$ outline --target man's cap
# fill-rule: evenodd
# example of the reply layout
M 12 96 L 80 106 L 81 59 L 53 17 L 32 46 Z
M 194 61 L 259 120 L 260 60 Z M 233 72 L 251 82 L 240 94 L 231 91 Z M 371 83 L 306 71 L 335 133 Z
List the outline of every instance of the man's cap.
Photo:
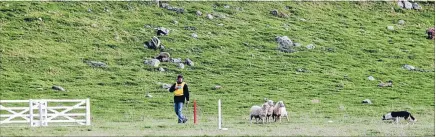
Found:
M 178 75 L 177 78 L 183 78 L 183 76 L 182 75 Z

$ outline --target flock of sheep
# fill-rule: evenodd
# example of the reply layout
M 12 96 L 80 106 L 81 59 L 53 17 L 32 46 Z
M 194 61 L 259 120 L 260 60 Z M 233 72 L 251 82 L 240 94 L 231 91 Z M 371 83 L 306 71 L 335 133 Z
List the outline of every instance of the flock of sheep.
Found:
M 281 117 L 286 117 L 287 121 L 289 121 L 288 116 L 285 105 L 284 105 L 283 101 L 278 101 L 275 105 L 274 102 L 271 100 L 269 100 L 265 99 L 265 103 L 260 106 L 258 106 L 256 105 L 251 107 L 250 114 L 250 123 L 252 123 L 252 119 L 255 118 L 257 124 L 258 120 L 262 120 L 262 124 L 266 122 L 271 122 L 270 119 L 274 120 L 275 123 L 278 119 L 280 123 L 281 121 Z

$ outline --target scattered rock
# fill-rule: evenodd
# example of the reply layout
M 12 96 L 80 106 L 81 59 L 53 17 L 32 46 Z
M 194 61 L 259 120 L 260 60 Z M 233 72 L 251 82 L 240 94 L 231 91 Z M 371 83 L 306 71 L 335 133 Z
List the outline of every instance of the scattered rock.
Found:
M 370 76 L 369 75 L 368 80 L 372 81 L 376 79 L 372 76 Z
M 372 104 L 371 100 L 367 99 L 366 99 L 361 102 L 364 104 Z
M 207 18 L 209 19 L 213 19 L 213 16 L 211 14 L 207 14 Z
M 378 87 L 393 87 L 393 82 L 394 81 L 390 80 L 386 83 L 385 83 L 381 81 L 380 82 L 378 85 Z
M 45 90 L 42 88 L 37 88 L 37 90 Z
M 157 59 L 152 59 L 150 63 L 149 64 L 154 67 L 158 67 L 160 63 L 161 62 Z
M 292 48 L 293 44 L 292 40 L 290 40 L 287 36 L 284 36 L 280 37 L 276 37 L 276 41 L 278 44 L 278 49 L 281 50 L 288 49 Z
M 419 5 L 419 4 L 415 2 L 415 3 L 412 4 L 413 9 L 419 10 L 423 8 Z
M 182 63 L 181 58 L 173 58 L 172 57 L 171 62 L 176 63 L 181 63 L 181 61 Z
M 278 16 L 279 15 L 279 11 L 276 9 L 275 9 L 270 12 L 270 13 L 275 16 Z
M 186 64 L 190 66 L 194 66 L 194 63 L 195 62 L 191 61 L 188 57 L 185 61 Z
M 330 120 L 327 122 L 331 123 L 334 121 Z
M 168 35 L 170 31 L 167 29 L 163 27 L 159 27 L 158 29 L 157 27 L 157 33 L 158 37 L 160 35 Z
M 174 20 L 173 19 L 173 24 L 178 24 L 178 21 Z
M 407 64 L 406 64 L 402 67 L 405 69 L 410 71 L 415 70 L 415 67 Z
M 191 36 L 194 38 L 198 38 L 198 35 L 196 33 L 192 33 Z
M 299 20 L 305 22 L 307 20 L 303 18 L 302 18 Z
M 65 89 L 64 88 L 60 86 L 55 85 L 51 87 L 53 88 L 51 89 L 61 91 L 65 91 Z
M 97 61 L 89 61 L 88 64 L 93 67 L 99 67 L 106 68 L 107 66 L 105 63 Z
M 387 29 L 391 31 L 395 30 L 394 29 L 394 26 L 387 26 Z
M 162 88 L 167 89 L 171 88 L 172 85 L 170 84 L 163 83 L 162 86 Z
M 215 85 L 213 89 L 215 90 L 223 88 L 222 87 L 218 85 L 216 85 L 216 87 Z
M 345 106 L 341 105 L 340 105 L 339 109 L 342 111 L 344 111 L 345 110 Z
M 310 44 L 305 47 L 308 49 L 314 49 L 315 47 L 315 45 L 311 44 Z
M 97 24 L 93 23 L 91 26 L 95 28 L 99 27 L 98 26 Z
M 219 23 L 221 24 L 216 24 L 219 26 L 223 26 L 225 24 Z
M 169 62 L 170 60 L 170 54 L 167 52 L 160 52 L 158 56 L 155 57 L 155 59 L 157 59 L 161 62 Z
M 302 73 L 307 72 L 309 72 L 305 69 L 303 68 L 299 68 L 295 71 L 300 72 L 304 72 Z
M 300 47 L 302 45 L 299 43 L 293 43 L 295 47 Z
M 196 11 L 196 15 L 198 16 L 202 16 L 202 12 L 200 11 Z
M 155 36 L 153 36 L 152 40 L 145 42 L 144 43 L 144 47 L 147 48 L 156 50 L 158 49 L 162 49 L 160 50 L 164 49 L 164 47 L 161 43 L 159 39 Z
M 154 97 L 148 92 L 147 91 L 146 97 L 150 98 Z
M 238 11 L 242 11 L 244 9 L 241 7 L 237 7 L 236 10 Z
M 196 30 L 196 27 L 190 26 L 185 26 L 184 29 L 187 30 Z
M 106 6 L 104 9 L 105 12 L 109 12 L 109 10 Z
M 229 5 L 225 5 L 224 8 L 230 8 L 230 6 Z
M 183 63 L 179 63 L 178 66 L 179 68 L 184 69 L 184 64 Z
M 403 20 L 399 20 L 398 23 L 400 25 L 404 25 L 405 23 L 405 21 Z
M 89 7 L 87 11 L 89 12 L 92 12 L 92 9 L 90 8 Z
M 160 67 L 159 66 L 159 71 L 162 72 L 166 71 L 165 70 L 164 68 Z
M 316 99 L 311 100 L 312 103 L 320 103 L 320 100 Z
M 404 8 L 408 9 L 412 9 L 413 8 L 412 3 L 411 3 L 407 1 L 405 1 L 404 4 Z
M 41 17 L 38 18 L 39 21 L 43 21 Z
M 144 28 L 151 28 L 152 26 L 148 24 L 146 24 L 145 23 Z
M 180 13 L 183 14 L 185 10 L 183 8 L 175 7 L 170 6 L 168 3 L 162 3 L 161 2 L 160 7 L 168 10 L 175 11 L 176 13 Z

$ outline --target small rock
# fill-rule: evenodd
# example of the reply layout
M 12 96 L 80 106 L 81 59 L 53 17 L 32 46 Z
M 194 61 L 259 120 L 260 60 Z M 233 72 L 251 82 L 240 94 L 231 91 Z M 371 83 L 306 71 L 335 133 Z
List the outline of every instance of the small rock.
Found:
M 223 26 L 225 24 L 219 23 L 221 24 L 216 24 L 219 26 Z
M 181 63 L 181 61 L 182 63 L 181 58 L 173 58 L 172 57 L 171 62 L 176 63 Z
M 371 100 L 367 99 L 366 99 L 361 102 L 364 104 L 372 104 Z
M 198 35 L 196 33 L 192 33 L 191 36 L 194 38 L 198 38 Z
M 300 47 L 302 45 L 299 43 L 293 43 L 295 47 Z
M 143 28 L 151 28 L 152 26 L 147 24 L 143 26 L 145 27 Z
M 162 72 L 166 71 L 165 70 L 164 68 L 160 67 L 159 66 L 159 71 Z
M 213 32 L 208 32 L 209 35 L 213 34 L 211 33 Z
M 92 12 L 92 9 L 90 8 L 89 7 L 87 11 L 89 12 Z
M 237 7 L 236 10 L 238 11 L 242 11 L 244 9 L 240 7 Z
M 230 6 L 229 5 L 225 5 L 224 8 L 230 8 Z
M 160 7 L 163 8 L 167 9 L 170 5 L 167 3 L 162 3 L 161 2 Z
M 413 7 L 412 3 L 411 3 L 407 1 L 405 1 L 404 4 L 404 8 L 408 9 L 412 9 Z
M 417 4 L 416 2 L 412 4 L 413 9 L 419 10 L 423 8 L 419 5 L 418 6 L 418 2 Z
M 320 100 L 316 99 L 311 100 L 312 103 L 320 103 Z
M 270 12 L 270 13 L 275 16 L 278 16 L 279 13 L 277 9 L 275 9 Z
M 109 12 L 109 10 L 106 6 L 104 9 L 105 12 Z
M 173 24 L 178 24 L 178 21 L 174 20 L 173 19 Z
M 338 108 L 342 111 L 346 110 L 345 109 L 345 106 L 342 105 Z
M 190 66 L 194 66 L 194 63 L 195 62 L 191 61 L 188 57 L 185 61 L 186 64 Z
M 334 121 L 330 120 L 327 122 L 331 123 Z
M 372 76 L 370 76 L 369 75 L 368 80 L 372 81 L 376 79 Z
M 184 69 L 184 64 L 183 63 L 179 63 L 178 66 L 179 68 Z
M 92 24 L 91 26 L 95 28 L 99 27 L 98 26 L 97 24 Z
M 223 88 L 222 87 L 218 85 L 216 85 L 216 87 L 215 85 L 213 89 L 215 90 Z
M 405 23 L 405 21 L 403 20 L 399 20 L 398 23 L 400 25 L 404 25 Z
M 200 11 L 196 11 L 196 15 L 201 16 L 202 16 L 202 12 Z
M 167 89 L 171 88 L 172 85 L 170 84 L 164 84 L 166 83 L 162 84 L 162 88 Z
M 152 95 L 147 92 L 146 97 L 150 98 L 154 97 Z
M 213 16 L 211 14 L 207 14 L 207 18 L 209 19 L 213 19 Z
M 415 67 L 407 64 L 402 67 L 405 69 L 411 71 L 411 70 L 415 70 Z
M 108 66 L 105 64 L 105 63 L 97 61 L 89 61 L 88 64 L 93 67 L 100 67 L 104 68 Z
M 187 30 L 196 30 L 196 27 L 190 26 L 185 26 L 184 29 Z
M 38 19 L 39 21 L 43 21 L 42 18 L 39 17 Z
M 276 37 L 276 41 L 278 44 L 278 49 L 282 50 L 283 51 L 285 49 L 290 49 L 293 44 L 292 40 L 290 40 L 287 36 L 283 36 L 281 37 Z
M 157 35 L 168 35 L 170 31 L 167 29 L 163 27 L 159 27 L 158 29 L 157 27 Z
M 54 85 L 53 87 L 52 85 L 52 89 L 55 90 L 61 91 L 65 91 L 65 89 L 63 87 Z
M 160 63 L 161 62 L 157 59 L 152 59 L 150 63 L 149 64 L 154 67 L 158 67 Z
M 310 44 L 305 47 L 308 49 L 314 49 L 315 47 L 315 45 L 311 44 Z
M 395 30 L 394 29 L 394 26 L 387 26 L 387 29 L 391 31 Z
M 302 18 L 299 20 L 305 22 L 307 20 L 303 18 Z

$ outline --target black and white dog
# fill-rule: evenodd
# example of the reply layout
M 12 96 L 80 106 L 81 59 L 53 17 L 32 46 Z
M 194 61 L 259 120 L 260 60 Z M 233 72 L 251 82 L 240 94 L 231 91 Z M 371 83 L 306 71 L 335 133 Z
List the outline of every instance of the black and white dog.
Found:
M 410 112 L 404 111 L 395 111 L 388 113 L 384 115 L 383 116 L 382 120 L 394 120 L 394 122 L 398 123 L 400 118 L 404 118 L 404 119 L 409 121 L 410 122 L 416 122 L 417 120 L 412 116 Z

